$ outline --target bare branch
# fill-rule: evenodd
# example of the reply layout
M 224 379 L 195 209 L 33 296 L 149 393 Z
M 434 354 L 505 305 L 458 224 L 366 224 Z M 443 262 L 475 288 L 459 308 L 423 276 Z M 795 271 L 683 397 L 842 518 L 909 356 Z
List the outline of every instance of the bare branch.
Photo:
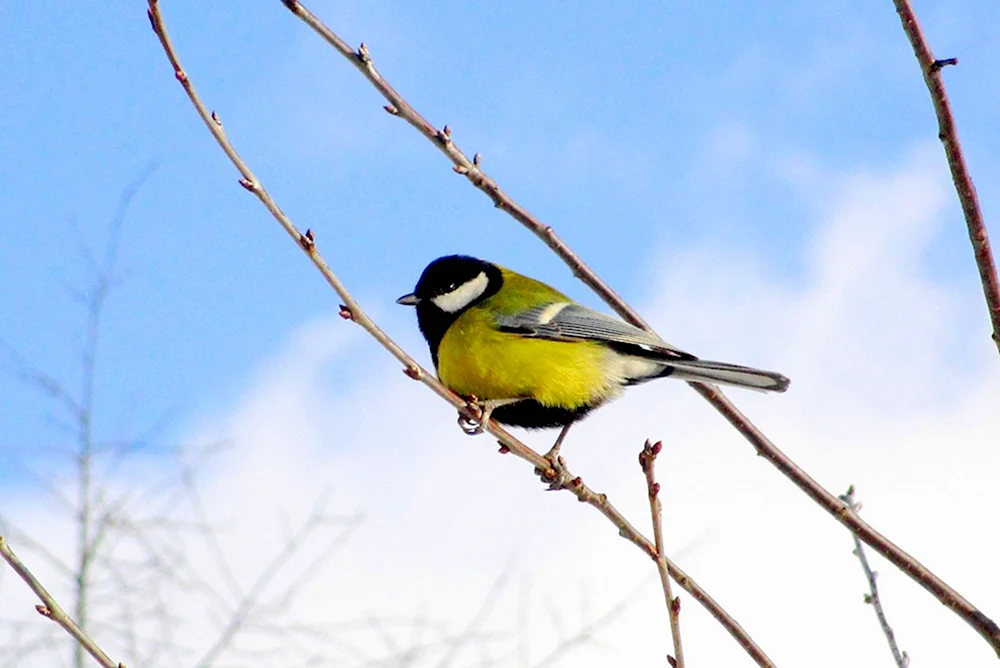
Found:
M 513 570 L 513 562 L 509 562 L 497 578 L 477 612 L 453 643 L 449 646 L 448 650 L 437 664 L 438 668 L 446 668 L 453 663 L 465 645 L 486 621 L 494 608 L 499 597 L 508 582 Z
M 78 645 L 86 650 L 98 663 L 106 668 L 125 668 L 122 664 L 116 663 L 80 628 L 74 620 L 67 615 L 45 588 L 13 552 L 5 540 L 0 535 L 0 554 L 21 578 L 33 591 L 43 604 L 35 607 L 40 614 L 53 620 L 63 628 L 77 641 Z
M 243 592 L 226 558 L 216 532 L 210 530 L 200 492 L 194 480 L 193 472 L 190 466 L 184 465 L 181 476 L 181 483 L 186 489 L 197 521 L 205 529 L 200 532 L 203 536 L 222 582 L 227 588 L 230 595 L 242 598 Z
M 286 7 L 302 20 L 359 70 L 390 103 L 385 109 L 392 115 L 402 118 L 416 129 L 442 151 L 454 165 L 453 169 L 490 198 L 496 207 L 505 211 L 536 235 L 559 255 L 579 278 L 631 323 L 651 331 L 650 327 L 639 314 L 625 304 L 624 300 L 576 255 L 574 251 L 557 235 L 552 227 L 544 224 L 504 192 L 495 181 L 481 169 L 482 155 L 476 152 L 471 161 L 452 140 L 452 130 L 446 125 L 439 131 L 421 115 L 396 91 L 388 84 L 375 67 L 368 48 L 363 42 L 355 51 L 297 0 L 282 0 Z
M 685 668 L 679 622 L 680 600 L 672 595 L 663 538 L 662 523 L 662 505 L 659 498 L 660 485 L 655 479 L 655 459 L 662 449 L 662 442 L 658 441 L 653 445 L 648 439 L 639 455 L 640 466 L 645 475 L 655 542 L 657 569 L 659 573 L 670 624 L 674 655 L 667 658 L 675 668 Z
M 590 640 L 599 628 L 613 621 L 623 613 L 631 603 L 646 587 L 648 583 L 648 578 L 644 578 L 636 587 L 619 601 L 594 620 L 585 624 L 574 634 L 564 639 L 539 662 L 533 668 L 545 668 L 554 665 L 575 648 Z
M 155 168 L 156 164 L 151 164 L 123 192 L 111 224 L 102 261 L 96 265 L 96 273 L 83 301 L 87 314 L 86 334 L 83 352 L 82 382 L 79 397 L 74 402 L 78 408 L 74 413 L 78 449 L 75 455 L 78 482 L 77 520 L 78 560 L 75 576 L 75 618 L 82 628 L 88 628 L 90 584 L 92 565 L 105 534 L 101 526 L 95 525 L 98 509 L 103 505 L 105 489 L 94 487 L 94 460 L 96 455 L 93 424 L 95 395 L 97 378 L 96 368 L 102 318 L 110 292 L 114 286 L 119 246 L 127 211 L 135 195 Z M 83 646 L 74 647 L 76 668 L 83 665 Z M 93 255 L 88 251 L 84 256 L 93 264 Z
M 164 24 L 157 0 L 148 0 L 150 24 L 158 37 L 177 79 L 210 132 L 241 174 L 240 184 L 256 196 L 309 258 L 344 302 L 340 312 L 342 316 L 357 323 L 403 364 L 406 375 L 424 384 L 468 418 L 476 419 L 476 408 L 453 393 L 424 369 L 369 318 L 320 254 L 311 230 L 301 233 L 281 210 L 236 151 L 226 135 L 217 114 L 208 111 L 180 63 Z M 634 543 L 655 561 L 656 549 L 608 500 L 606 495 L 596 493 L 569 472 L 561 458 L 551 461 L 524 444 L 491 420 L 484 429 L 499 440 L 502 452 L 508 452 L 532 464 L 540 476 L 554 489 L 568 489 L 581 501 L 592 505 L 614 523 L 622 536 Z M 728 613 L 683 571 L 668 561 L 671 576 L 718 620 L 761 667 L 774 665 L 763 651 Z M 358 57 L 367 57 L 367 50 Z
M 909 664 L 909 658 L 906 652 L 899 649 L 894 633 L 889 624 L 883 609 L 876 582 L 877 573 L 871 569 L 862 545 L 856 536 L 852 536 L 855 546 L 853 553 L 857 556 L 861 564 L 869 586 L 869 593 L 865 595 L 865 603 L 872 605 L 874 609 L 882 631 L 885 636 L 898 668 L 906 668 Z M 855 489 L 852 484 L 845 494 L 840 497 L 854 512 L 859 512 L 862 506 L 861 502 L 856 502 L 854 495 Z
M 316 558 L 298 571 L 293 581 L 286 585 L 279 597 L 269 603 L 269 609 L 281 609 L 290 606 L 295 599 L 334 555 L 351 539 L 361 524 L 361 515 L 356 515 L 347 519 L 341 531 L 332 538 Z M 324 524 L 328 518 L 320 517 L 317 524 Z
M 81 411 L 80 405 L 67 390 L 64 385 L 53 377 L 31 363 L 18 352 L 11 344 L 0 338 L 0 348 L 9 360 L 5 365 L 8 373 L 21 382 L 33 386 L 57 400 L 64 406 L 71 415 L 78 416 Z
M 299 530 L 286 542 L 284 546 L 258 575 L 254 582 L 230 616 L 223 631 L 214 643 L 194 665 L 207 667 L 212 666 L 220 654 L 229 647 L 235 636 L 247 622 L 260 597 L 271 582 L 284 568 L 300 547 L 321 524 L 324 516 L 325 500 L 321 498 Z
M 595 508 L 617 527 L 621 536 L 635 544 L 649 556 L 654 562 L 658 561 L 656 546 L 632 525 L 609 500 L 606 494 L 596 492 L 586 485 L 579 476 L 575 476 L 567 469 L 564 458 L 558 457 L 549 463 L 549 469 L 535 469 L 542 479 L 549 482 L 550 489 L 568 489 L 581 501 Z M 712 614 L 716 621 L 722 625 L 759 666 L 774 666 L 770 659 L 739 624 L 727 611 L 672 561 L 664 557 L 670 576 Z
M 1000 627 L 991 619 L 911 555 L 904 551 L 862 519 L 843 501 L 826 490 L 762 434 L 760 445 L 747 434 L 756 430 L 742 413 L 726 400 L 730 411 L 723 415 L 756 446 L 758 454 L 768 460 L 816 502 L 858 537 L 933 595 L 943 604 L 958 615 L 984 638 L 1000 656 Z M 704 396 L 719 394 L 718 388 L 708 385 L 692 383 L 696 390 Z
M 1000 656 L 1000 626 L 930 570 L 855 514 L 836 496 L 824 488 L 787 456 L 714 385 L 690 381 L 689 385 L 711 404 L 766 459 L 832 516 L 959 616 L 988 642 Z M 297 0 L 283 0 L 284 4 L 350 61 L 391 104 L 390 113 L 405 119 L 448 156 L 456 171 L 485 193 L 501 208 L 538 236 L 567 264 L 574 273 L 624 319 L 651 332 L 652 328 L 560 239 L 551 226 L 545 225 L 504 193 L 479 167 L 480 160 L 470 160 L 454 144 L 450 127 L 437 131 L 405 101 L 382 77 L 375 68 L 369 50 L 364 44 L 355 52 Z M 986 239 L 984 228 L 980 238 Z
M 958 58 L 936 59 L 925 39 L 909 0 L 893 0 L 896 9 L 919 64 L 933 104 L 939 125 L 939 138 L 943 145 L 955 188 L 963 211 L 993 330 L 992 337 L 1000 352 L 1000 284 L 976 190 L 966 164 L 941 73 L 943 67 L 958 65 Z

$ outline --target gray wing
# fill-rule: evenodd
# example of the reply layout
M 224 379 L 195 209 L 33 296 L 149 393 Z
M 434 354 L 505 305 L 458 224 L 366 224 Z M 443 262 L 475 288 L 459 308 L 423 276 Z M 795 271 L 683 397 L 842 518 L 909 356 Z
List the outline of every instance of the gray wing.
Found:
M 563 302 L 541 306 L 519 314 L 498 317 L 497 323 L 501 330 L 526 336 L 560 341 L 591 340 L 621 345 L 630 348 L 633 354 L 666 359 L 691 360 L 693 356 L 663 341 L 654 335 L 621 320 L 575 303 Z
M 666 375 L 684 380 L 713 383 L 719 383 L 758 390 L 782 392 L 788 388 L 789 380 L 779 373 L 731 364 L 699 359 L 661 340 L 654 335 L 618 319 L 574 303 L 563 302 L 545 305 L 514 316 L 500 316 L 496 322 L 501 330 L 525 336 L 560 341 L 574 341 L 587 340 L 604 342 L 624 353 L 649 359 L 663 365 L 657 369 L 646 369 L 627 376 L 625 384 L 633 384 Z

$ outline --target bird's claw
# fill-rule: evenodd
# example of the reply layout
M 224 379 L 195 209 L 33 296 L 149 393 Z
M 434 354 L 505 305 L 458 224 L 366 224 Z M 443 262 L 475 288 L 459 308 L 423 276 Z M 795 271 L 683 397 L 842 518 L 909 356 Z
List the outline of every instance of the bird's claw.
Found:
M 458 421 L 459 425 L 467 435 L 475 435 L 483 433 L 490 420 L 494 410 L 500 407 L 511 405 L 523 401 L 523 397 L 504 399 L 479 400 L 476 396 L 470 396 L 467 401 L 465 411 L 460 411 Z
M 484 429 L 482 423 L 474 419 L 472 419 L 461 413 L 458 415 L 458 424 L 465 434 L 471 436 L 483 433 Z
M 490 412 L 475 396 L 470 396 L 466 404 L 467 413 L 460 411 L 458 418 L 458 423 L 460 427 L 466 435 L 474 436 L 483 433 L 485 425 L 488 421 Z

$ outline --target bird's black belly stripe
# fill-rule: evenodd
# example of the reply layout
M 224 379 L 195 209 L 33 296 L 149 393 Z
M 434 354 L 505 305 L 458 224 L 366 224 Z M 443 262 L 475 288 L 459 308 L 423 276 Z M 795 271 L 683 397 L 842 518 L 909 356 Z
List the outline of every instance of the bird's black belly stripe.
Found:
M 557 407 L 547 407 L 532 399 L 525 399 L 514 404 L 498 407 L 492 412 L 492 418 L 501 424 L 529 428 L 548 428 L 561 427 L 582 418 L 598 405 L 588 405 L 573 409 Z

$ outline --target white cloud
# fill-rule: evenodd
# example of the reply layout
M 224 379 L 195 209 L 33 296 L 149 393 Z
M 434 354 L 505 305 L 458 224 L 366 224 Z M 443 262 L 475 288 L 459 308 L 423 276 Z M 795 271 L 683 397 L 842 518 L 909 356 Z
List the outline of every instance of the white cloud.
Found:
M 380 372 L 348 384 L 336 379 L 350 357 L 364 356 L 384 370 L 384 357 L 340 320 L 305 326 L 263 371 L 232 410 L 201 429 L 199 439 L 225 434 L 235 446 L 207 480 L 206 504 L 227 521 L 226 550 L 238 556 L 236 571 L 248 578 L 281 543 L 282 514 L 301 519 L 324 489 L 338 513 L 364 512 L 364 521 L 350 542 L 318 576 L 289 616 L 309 622 L 380 619 L 348 637 L 373 659 L 434 636 L 434 629 L 391 628 L 386 617 L 414 615 L 437 620 L 454 636 L 471 621 L 498 577 L 510 567 L 510 580 L 481 629 L 501 634 L 490 650 L 471 643 L 453 665 L 478 665 L 489 651 L 496 665 L 534 665 L 554 645 L 620 601 L 638 583 L 649 583 L 620 617 L 570 655 L 579 666 L 654 665 L 670 650 L 664 614 L 651 564 L 601 517 L 566 494 L 546 492 L 525 463 L 497 453 L 487 437 L 467 438 L 457 430 L 451 410 L 406 377 Z M 835 493 L 857 483 L 867 518 L 992 615 L 1000 611 L 996 532 L 988 530 L 1000 501 L 997 485 L 1000 387 L 989 342 L 965 325 L 969 314 L 982 316 L 978 286 L 939 287 L 926 276 L 921 258 L 935 238 L 950 191 L 937 159 L 919 148 L 896 170 L 838 178 L 809 252 L 809 273 L 800 286 L 768 276 L 762 261 L 731 250 L 695 249 L 673 253 L 657 280 L 664 289 L 645 312 L 666 337 L 701 354 L 778 369 L 793 377 L 790 392 L 783 397 L 731 392 L 739 405 L 794 458 Z M 572 469 L 613 500 L 640 528 L 648 526 L 646 499 L 635 456 L 645 437 L 662 438 L 666 446 L 658 467 L 664 487 L 668 540 L 681 566 L 729 609 L 781 666 L 888 665 L 888 655 L 871 610 L 860 602 L 865 586 L 848 534 L 766 463 L 684 384 L 664 382 L 636 388 L 574 429 L 565 450 Z M 902 645 L 921 665 L 993 665 L 995 657 L 977 635 L 905 577 L 874 557 L 888 613 Z M 741 650 L 683 593 L 682 627 L 689 659 L 695 665 L 749 665 Z M 949 350 L 974 346 L 988 360 L 979 371 L 953 365 Z M 525 438 L 543 449 L 554 434 L 532 433 Z M 429 652 L 410 665 L 427 665 L 441 653 Z M 189 627 L 191 645 L 206 630 Z

